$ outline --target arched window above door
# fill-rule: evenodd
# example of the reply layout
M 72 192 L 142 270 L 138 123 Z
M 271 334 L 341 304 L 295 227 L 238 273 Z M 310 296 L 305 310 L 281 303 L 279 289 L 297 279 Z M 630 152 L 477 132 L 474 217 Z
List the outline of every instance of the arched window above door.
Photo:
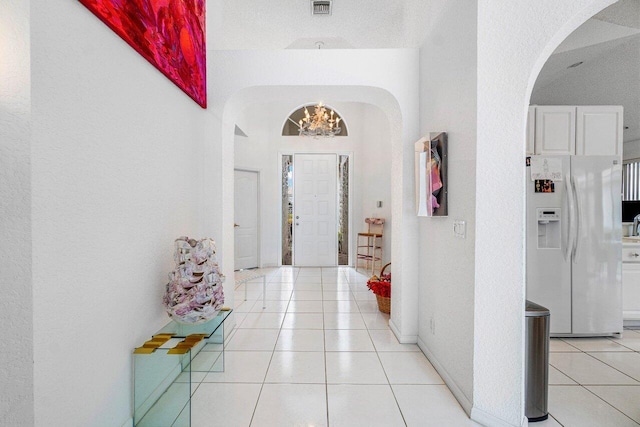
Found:
M 316 105 L 312 104 L 304 105 L 294 111 L 289 116 L 285 122 L 282 131 L 282 136 L 297 136 L 304 135 L 317 137 L 348 136 L 347 124 L 336 110 L 329 106 L 320 103 Z M 341 130 L 335 132 L 336 127 Z M 301 126 L 303 131 L 301 133 Z

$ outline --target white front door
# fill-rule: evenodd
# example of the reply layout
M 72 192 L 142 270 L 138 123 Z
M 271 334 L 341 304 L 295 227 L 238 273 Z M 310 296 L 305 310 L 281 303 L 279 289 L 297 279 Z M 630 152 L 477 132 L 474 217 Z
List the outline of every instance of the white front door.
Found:
M 235 270 L 258 267 L 258 172 L 238 170 L 235 170 L 235 204 L 234 208 L 235 212 Z
M 335 154 L 295 154 L 294 160 L 294 265 L 299 266 L 337 266 L 337 158 Z

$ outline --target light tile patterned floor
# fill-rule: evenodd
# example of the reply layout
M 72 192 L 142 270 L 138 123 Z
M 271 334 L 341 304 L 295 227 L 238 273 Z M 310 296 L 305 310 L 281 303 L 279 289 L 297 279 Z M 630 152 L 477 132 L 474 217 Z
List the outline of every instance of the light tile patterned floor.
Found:
M 367 277 L 350 268 L 284 268 L 267 270 L 267 308 L 262 310 L 262 283 L 260 279 L 239 286 L 235 292 L 237 328 L 229 336 L 225 354 L 225 372 L 196 377 L 192 405 L 192 427 L 209 427 L 214 425 L 239 426 L 292 426 L 296 425 L 365 427 L 422 426 L 474 426 L 435 370 L 416 345 L 400 345 L 388 326 L 389 316 L 378 312 L 374 295 L 366 288 Z M 248 299 L 244 301 L 244 286 L 248 286 Z
M 400 345 L 388 326 L 389 316 L 378 312 L 374 295 L 365 287 L 367 277 L 350 268 L 284 268 L 267 270 L 267 308 L 262 309 L 262 280 L 258 279 L 238 287 L 235 292 L 237 328 L 230 335 L 226 349 L 225 372 L 193 376 L 192 427 L 207 427 L 215 425 L 238 426 L 290 426 L 297 425 L 366 427 L 419 426 L 450 427 L 479 425 L 469 419 L 435 370 L 416 345 Z M 549 419 L 529 426 L 599 427 L 638 426 L 640 422 L 640 331 L 626 330 L 622 339 L 604 338 L 552 339 L 550 359 Z M 248 300 L 244 301 L 244 286 L 248 286 Z
M 598 427 L 637 427 L 640 423 L 640 331 L 625 329 L 622 338 L 551 338 L 549 389 L 549 412 L 551 416 L 548 421 L 528 424 L 531 426 Z

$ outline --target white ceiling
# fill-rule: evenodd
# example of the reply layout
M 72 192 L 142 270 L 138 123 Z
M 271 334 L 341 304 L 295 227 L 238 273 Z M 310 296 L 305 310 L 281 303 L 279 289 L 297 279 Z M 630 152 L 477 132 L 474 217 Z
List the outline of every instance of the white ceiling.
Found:
M 534 88 L 531 100 L 536 104 L 597 104 L 623 105 L 625 112 L 624 119 L 625 125 L 624 142 L 640 139 L 640 0 L 622 0 L 593 17 L 570 35 L 557 49 L 542 69 Z M 577 67 L 568 69 L 569 65 L 583 62 Z
M 594 19 L 634 28 L 640 29 L 640 2 L 637 0 L 620 0 L 620 1 L 594 16 Z
M 424 0 L 333 0 L 331 16 L 311 16 L 311 0 L 272 0 L 267 2 L 251 0 L 208 0 L 207 44 L 211 50 L 232 50 L 317 49 L 319 41 L 323 49 L 413 48 L 421 46 L 432 20 L 437 20 L 438 10 L 428 9 Z M 546 63 L 537 80 L 531 102 L 540 103 L 571 104 L 570 97 L 595 104 L 622 104 L 625 108 L 625 141 L 640 139 L 640 74 L 635 72 L 640 62 L 640 0 L 622 0 L 598 14 L 574 32 L 558 49 Z M 599 83 L 599 90 L 588 96 L 594 80 L 615 80 L 607 92 Z M 564 92 L 580 90 L 581 95 L 562 98 Z M 583 61 L 580 67 L 568 69 L 568 65 Z M 444 2 L 442 7 L 452 7 Z
M 398 48 L 419 47 L 426 34 L 427 10 L 424 0 L 333 0 L 333 12 L 331 16 L 311 16 L 311 0 L 276 0 L 266 1 L 244 0 L 208 0 L 207 5 L 208 24 L 207 29 L 207 41 L 209 49 L 220 50 L 233 49 L 316 49 L 316 41 L 324 41 L 324 48 L 356 48 L 360 49 L 375 48 Z

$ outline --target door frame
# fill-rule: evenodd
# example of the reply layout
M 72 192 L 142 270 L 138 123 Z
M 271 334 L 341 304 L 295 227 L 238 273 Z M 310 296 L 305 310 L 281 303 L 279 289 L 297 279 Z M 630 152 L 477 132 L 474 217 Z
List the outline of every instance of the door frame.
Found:
M 261 185 L 262 181 L 261 176 L 261 169 L 241 167 L 234 167 L 234 196 L 235 198 L 235 171 L 256 173 L 257 177 L 257 247 L 257 260 L 258 268 L 262 268 L 261 246 L 262 240 L 262 217 L 261 212 L 262 208 L 261 205 L 262 199 L 261 195 L 262 191 Z M 234 235 L 234 271 L 236 271 L 235 260 L 235 232 Z M 234 198 L 234 223 L 235 225 L 235 200 Z
M 278 151 L 277 166 L 277 176 L 282 176 L 282 155 L 289 155 L 294 156 L 297 154 L 335 154 L 338 159 L 340 155 L 349 157 L 349 198 L 348 207 L 349 213 L 348 224 L 349 230 L 348 253 L 348 261 L 347 266 L 353 266 L 353 253 L 354 243 L 352 238 L 353 214 L 354 187 L 353 184 L 354 180 L 353 173 L 356 160 L 354 151 L 332 150 L 282 150 Z M 279 232 L 278 247 L 278 266 L 282 266 L 282 222 L 280 219 L 278 228 Z M 281 218 L 283 209 L 282 196 L 282 183 L 280 178 L 277 182 L 278 187 L 279 203 L 279 218 Z M 292 250 L 292 267 L 295 267 L 295 257 L 294 250 Z M 338 261 L 338 248 L 336 243 L 336 265 Z M 295 236 L 292 242 L 292 249 L 294 244 Z M 339 213 L 336 210 L 336 219 Z M 294 200 L 295 198 L 295 189 L 294 191 Z

